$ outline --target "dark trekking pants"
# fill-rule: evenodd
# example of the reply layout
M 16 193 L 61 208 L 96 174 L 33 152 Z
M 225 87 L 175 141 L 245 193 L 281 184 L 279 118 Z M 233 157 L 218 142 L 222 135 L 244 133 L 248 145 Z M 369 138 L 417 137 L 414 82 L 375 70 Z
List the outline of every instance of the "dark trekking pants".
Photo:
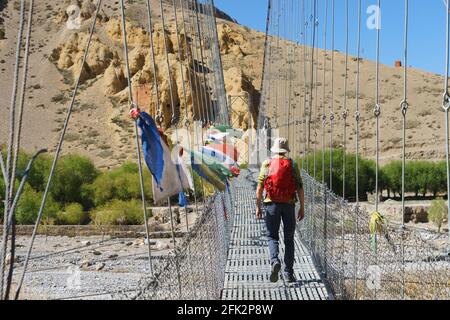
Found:
M 285 252 L 284 260 L 285 264 L 284 272 L 286 273 L 293 274 L 294 254 L 295 251 L 294 246 L 294 237 L 296 224 L 295 209 L 295 205 L 286 203 L 269 203 L 265 205 L 265 216 L 268 240 L 271 262 L 278 261 L 279 259 L 279 232 L 281 221 L 283 221 Z

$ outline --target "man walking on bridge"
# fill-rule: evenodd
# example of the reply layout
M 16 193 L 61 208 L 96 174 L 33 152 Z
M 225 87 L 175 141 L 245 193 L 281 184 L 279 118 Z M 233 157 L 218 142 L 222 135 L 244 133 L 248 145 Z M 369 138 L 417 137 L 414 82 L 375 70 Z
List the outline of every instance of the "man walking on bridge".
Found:
M 298 220 L 301 221 L 304 217 L 304 191 L 300 173 L 296 162 L 288 157 L 286 153 L 290 152 L 287 139 L 283 138 L 276 138 L 271 150 L 273 157 L 262 164 L 258 181 L 256 219 L 263 219 L 263 211 L 261 207 L 262 201 L 264 204 L 265 219 L 268 235 L 268 239 L 271 262 L 271 269 L 270 282 L 277 282 L 281 265 L 279 258 L 279 230 L 282 219 L 283 223 L 285 249 L 284 264 L 285 262 L 284 273 L 285 280 L 290 283 L 296 282 L 293 269 L 295 248 L 294 245 L 294 237 L 296 224 L 295 207 L 297 194 L 300 201 L 300 209 L 298 213 Z M 263 193 L 264 189 L 267 193 L 263 202 Z

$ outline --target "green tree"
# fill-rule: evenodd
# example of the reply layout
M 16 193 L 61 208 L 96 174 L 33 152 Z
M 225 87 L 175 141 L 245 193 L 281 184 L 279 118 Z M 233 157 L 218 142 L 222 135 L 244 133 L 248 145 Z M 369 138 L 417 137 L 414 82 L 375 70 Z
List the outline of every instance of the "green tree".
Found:
M 434 194 L 432 195 L 436 198 L 437 194 L 440 193 L 446 193 L 447 191 L 447 165 L 445 161 L 442 161 L 437 163 L 433 163 L 433 168 L 430 174 L 429 185 L 430 190 L 429 191 Z
M 430 179 L 433 169 L 433 163 L 429 161 L 417 161 L 416 166 L 416 174 L 417 184 L 419 188 L 419 192 L 425 197 L 427 193 L 430 188 Z
M 432 201 L 430 209 L 428 215 L 429 220 L 433 222 L 438 228 L 438 232 L 440 232 L 442 226 L 445 221 L 448 217 L 448 209 L 445 201 L 441 199 L 436 200 Z
M 401 195 L 402 187 L 402 161 L 392 161 L 383 167 L 382 170 L 386 183 L 384 188 L 388 190 L 388 195 L 389 197 L 392 191 L 395 198 L 396 193 Z

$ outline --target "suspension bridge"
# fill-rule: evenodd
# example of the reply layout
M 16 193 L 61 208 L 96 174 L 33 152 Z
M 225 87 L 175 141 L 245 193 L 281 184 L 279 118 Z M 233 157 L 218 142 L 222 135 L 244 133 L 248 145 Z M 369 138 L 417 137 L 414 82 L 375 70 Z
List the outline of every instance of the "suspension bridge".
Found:
M 404 224 L 378 223 L 375 232 L 368 230 L 373 216 L 360 207 L 359 187 L 350 203 L 345 191 L 345 174 L 342 197 L 332 191 L 334 169 L 346 163 L 318 161 L 318 150 L 334 151 L 336 126 L 343 126 L 342 144 L 344 152 L 349 140 L 346 130 L 351 111 L 355 113 L 356 133 L 356 186 L 360 182 L 358 158 L 361 113 L 359 108 L 360 80 L 361 0 L 354 0 L 359 4 L 356 20 L 358 44 L 356 94 L 356 105 L 350 106 L 347 100 L 349 74 L 335 75 L 335 5 L 346 8 L 346 41 L 345 66 L 348 71 L 349 57 L 349 1 L 321 0 L 268 0 L 268 6 L 260 105 L 255 126 L 248 131 L 252 142 L 249 148 L 249 169 L 243 170 L 225 191 L 218 191 L 207 199 L 194 199 L 198 217 L 193 225 L 186 221 L 186 235 L 181 239 L 176 239 L 172 228 L 174 251 L 156 263 L 148 240 L 147 270 L 134 290 L 117 290 L 106 294 L 112 299 L 264 299 L 271 300 L 382 299 L 450 299 L 450 263 L 448 255 L 434 245 L 434 240 L 441 239 L 436 233 L 416 230 Z M 203 135 L 211 123 L 230 125 L 230 108 L 226 94 L 213 0 L 173 0 L 157 2 L 145 0 L 153 75 L 156 71 L 153 40 L 154 16 L 158 15 L 162 26 L 167 76 L 169 80 L 171 119 L 165 119 L 160 97 L 158 77 L 153 77 L 153 91 L 157 104 L 149 112 L 159 126 L 164 122 L 172 124 L 175 139 L 179 139 L 179 127 L 188 128 L 194 135 L 188 135 L 188 145 L 192 150 L 198 142 L 203 143 Z M 37 154 L 31 161 L 18 188 L 14 188 L 24 106 L 23 95 L 26 89 L 29 41 L 31 35 L 34 0 L 28 1 L 29 9 L 26 15 L 25 0 L 20 0 L 20 20 L 10 113 L 7 158 L 0 157 L 0 163 L 6 187 L 5 208 L 1 256 L 1 297 L 19 299 L 21 289 L 27 285 L 26 277 L 38 228 L 41 222 L 48 195 L 76 102 L 80 81 L 96 28 L 97 18 L 106 0 L 97 0 L 79 72 L 67 110 L 50 174 L 24 261 L 18 269 L 14 263 L 15 243 L 15 210 L 30 169 Z M 288 284 L 282 277 L 278 283 L 269 283 L 270 265 L 265 224 L 255 218 L 257 165 L 269 156 L 271 138 L 277 135 L 288 137 L 292 144 L 291 157 L 307 159 L 312 157 L 313 161 L 302 161 L 302 175 L 305 194 L 305 219 L 297 224 L 295 239 L 295 267 L 296 283 Z M 379 194 L 380 118 L 382 107 L 379 96 L 380 72 L 380 28 L 376 40 L 376 79 L 374 108 L 376 155 L 375 195 Z M 407 90 L 408 60 L 408 0 L 405 4 L 404 78 L 405 88 L 403 100 L 399 101 L 403 123 L 403 169 L 405 165 L 408 100 Z M 130 110 L 139 107 L 133 94 L 132 76 L 129 65 L 127 36 L 126 1 L 120 0 L 120 14 Z M 167 8 L 172 9 L 178 50 L 177 65 L 170 61 L 166 34 Z M 135 133 L 146 236 L 150 239 L 141 150 L 138 127 L 135 122 Z M 448 88 L 450 17 L 447 13 L 445 92 L 443 105 L 446 116 L 446 137 L 448 142 L 448 114 L 450 103 Z M 346 83 L 343 110 L 338 120 L 334 104 L 334 87 L 338 77 Z M 324 64 L 330 63 L 329 68 L 323 68 L 323 80 L 319 78 L 319 24 L 330 25 L 332 29 L 324 27 Z M 174 100 L 172 71 L 179 68 L 184 101 L 177 105 Z M 322 176 L 322 181 L 316 180 L 319 163 L 324 168 L 329 165 L 329 177 Z M 188 93 L 193 97 L 193 113 L 187 112 Z M 318 80 L 323 83 L 323 93 L 319 92 Z M 332 46 L 327 49 L 327 36 L 331 38 Z M 20 66 L 25 76 L 19 82 Z M 375 196 L 375 207 L 378 212 L 379 199 Z M 449 148 L 446 142 L 447 163 L 449 159 Z M 11 255 L 9 261 L 5 258 L 8 251 Z M 402 183 L 404 189 L 405 177 L 403 172 Z M 382 11 L 382 0 L 377 4 Z M 25 31 L 25 44 L 21 43 Z

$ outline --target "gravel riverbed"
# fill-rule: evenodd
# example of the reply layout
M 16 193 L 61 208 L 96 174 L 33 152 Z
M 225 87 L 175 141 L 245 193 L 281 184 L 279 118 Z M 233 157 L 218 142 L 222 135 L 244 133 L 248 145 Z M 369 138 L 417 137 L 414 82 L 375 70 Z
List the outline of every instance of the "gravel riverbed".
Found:
M 38 235 L 33 248 L 32 258 L 29 263 L 20 299 L 108 299 L 117 298 L 117 292 L 136 290 L 139 280 L 150 273 L 147 242 L 145 238 L 132 239 L 116 238 L 97 236 L 81 237 L 49 236 Z M 172 239 L 151 239 L 152 259 L 153 268 L 173 249 Z M 17 249 L 13 287 L 15 287 L 21 275 L 29 241 L 29 237 L 21 236 L 17 238 Z

